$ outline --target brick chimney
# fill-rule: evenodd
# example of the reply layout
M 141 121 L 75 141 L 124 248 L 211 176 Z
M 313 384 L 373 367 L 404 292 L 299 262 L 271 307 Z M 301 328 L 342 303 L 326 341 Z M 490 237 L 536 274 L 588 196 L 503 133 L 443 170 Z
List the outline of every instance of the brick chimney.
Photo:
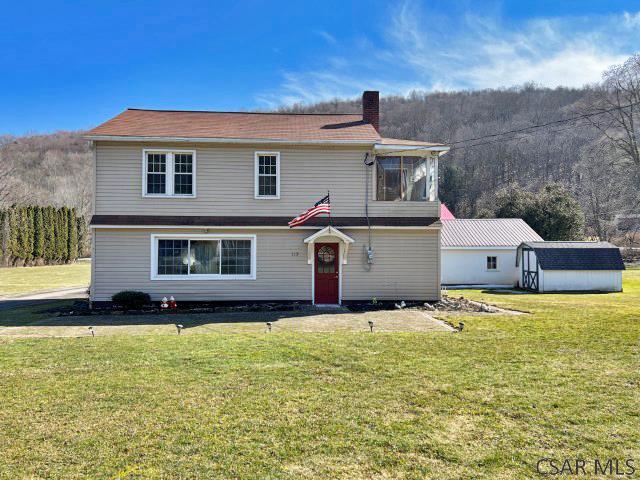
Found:
M 379 91 L 364 91 L 362 98 L 362 103 L 363 121 L 369 123 L 379 132 Z

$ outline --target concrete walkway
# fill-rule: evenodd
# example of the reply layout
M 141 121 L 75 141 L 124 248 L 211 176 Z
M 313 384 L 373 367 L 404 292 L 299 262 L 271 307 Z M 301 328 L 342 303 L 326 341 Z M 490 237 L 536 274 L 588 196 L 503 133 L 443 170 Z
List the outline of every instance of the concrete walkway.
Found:
M 373 334 L 400 332 L 418 333 L 423 332 L 452 332 L 451 327 L 421 311 L 411 309 L 367 312 L 325 311 L 315 309 L 295 311 L 195 313 L 175 313 L 140 315 L 104 315 L 43 317 L 39 320 L 30 319 L 22 324 L 15 322 L 0 330 L 0 337 L 91 337 L 92 330 L 98 336 L 119 335 L 178 335 L 177 325 L 181 325 L 181 335 L 216 333 L 224 334 L 245 333 L 275 334 L 282 333 L 308 333 L 356 332 L 371 334 L 370 321 L 373 325 Z M 266 324 L 271 322 L 271 328 Z
M 0 311 L 16 308 L 46 303 L 52 300 L 69 299 L 83 299 L 87 298 L 87 287 L 73 287 L 71 288 L 66 288 L 40 292 L 36 292 L 17 296 L 7 297 L 0 297 Z

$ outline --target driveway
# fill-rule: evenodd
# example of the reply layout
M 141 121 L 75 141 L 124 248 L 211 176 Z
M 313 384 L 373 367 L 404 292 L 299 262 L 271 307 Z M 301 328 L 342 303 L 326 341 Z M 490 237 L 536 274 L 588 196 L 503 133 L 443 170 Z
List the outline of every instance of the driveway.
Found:
M 71 299 L 82 299 L 87 298 L 87 287 L 75 287 L 71 288 L 67 288 L 26 294 L 17 296 L 7 297 L 0 297 L 0 311 L 21 307 L 48 303 L 50 300 Z

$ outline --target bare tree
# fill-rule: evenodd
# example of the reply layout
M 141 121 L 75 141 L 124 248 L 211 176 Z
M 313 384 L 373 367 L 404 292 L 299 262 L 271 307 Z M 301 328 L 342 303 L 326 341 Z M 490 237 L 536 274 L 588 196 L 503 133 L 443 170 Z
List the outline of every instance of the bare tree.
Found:
M 636 174 L 640 174 L 640 148 L 637 140 L 640 135 L 640 54 L 635 54 L 622 64 L 614 66 L 604 73 L 604 81 L 602 87 L 596 90 L 586 100 L 586 104 L 582 111 L 590 115 L 588 119 L 591 123 L 603 136 L 606 142 L 620 154 L 619 159 L 627 162 L 636 169 Z
M 616 215 L 629 210 L 629 196 L 620 193 L 627 191 L 632 188 L 632 182 L 625 173 L 625 168 L 616 163 L 617 154 L 605 143 L 597 141 L 592 144 L 586 145 L 583 149 L 583 160 L 574 166 L 575 176 L 575 191 L 583 207 L 588 227 L 588 233 L 602 240 L 613 240 L 617 234 Z
M 16 178 L 15 180 L 16 166 L 12 160 L 2 153 L 2 148 L 0 145 L 0 207 L 6 203 L 13 197 L 17 197 Z

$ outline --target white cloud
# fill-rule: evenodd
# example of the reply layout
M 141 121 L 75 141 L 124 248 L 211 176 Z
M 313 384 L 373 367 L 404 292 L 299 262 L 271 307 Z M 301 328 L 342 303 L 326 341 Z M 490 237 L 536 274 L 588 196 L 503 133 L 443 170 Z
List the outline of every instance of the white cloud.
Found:
M 392 14 L 389 31 L 382 44 L 374 45 L 370 38 L 360 38 L 346 50 L 350 54 L 324 59 L 322 68 L 311 71 L 284 72 L 281 85 L 277 89 L 259 96 L 259 101 L 270 106 L 300 102 L 308 103 L 340 97 L 354 97 L 366 89 L 379 89 L 384 94 L 405 94 L 412 90 L 438 90 L 500 88 L 531 82 L 548 87 L 563 86 L 577 87 L 600 81 L 604 69 L 624 61 L 640 44 L 640 12 L 624 12 L 618 15 L 580 17 L 534 18 L 524 22 L 506 24 L 497 16 L 483 16 L 470 12 L 461 16 L 446 18 L 423 10 L 406 0 Z M 317 33 L 330 42 L 329 38 L 319 31 Z
M 337 42 L 336 38 L 333 35 L 328 32 L 324 30 L 319 30 L 315 31 L 315 33 L 324 39 L 327 43 L 332 44 L 336 44 Z
M 623 15 L 623 23 L 624 27 L 629 28 L 640 28 L 640 12 L 633 13 L 625 12 Z

